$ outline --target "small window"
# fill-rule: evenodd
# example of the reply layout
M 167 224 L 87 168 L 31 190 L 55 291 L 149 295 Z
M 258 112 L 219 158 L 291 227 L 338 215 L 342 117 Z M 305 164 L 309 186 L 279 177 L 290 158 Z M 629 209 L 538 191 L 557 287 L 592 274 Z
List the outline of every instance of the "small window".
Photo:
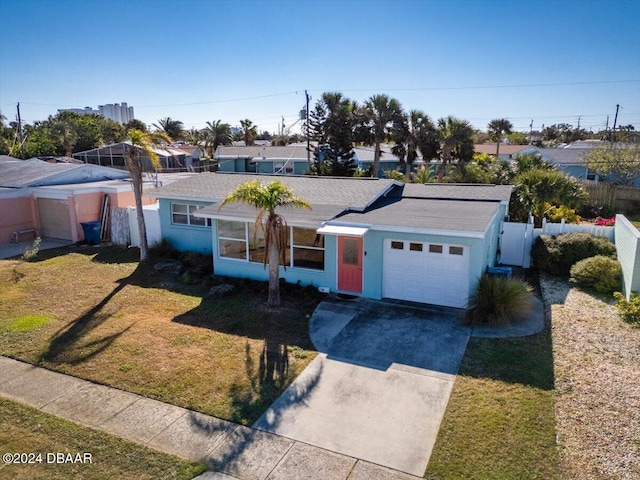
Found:
M 423 250 L 423 244 L 421 243 L 410 243 L 410 249 L 411 251 L 415 251 L 422 252 Z
M 404 248 L 404 243 L 402 242 L 396 241 L 392 241 L 391 243 L 391 247 L 392 249 L 396 249 L 403 250 Z
M 429 247 L 429 252 L 432 253 L 443 253 L 443 246 L 441 245 L 430 244 Z
M 463 255 L 463 251 L 464 253 L 463 247 L 451 246 L 449 248 L 449 254 L 452 255 Z

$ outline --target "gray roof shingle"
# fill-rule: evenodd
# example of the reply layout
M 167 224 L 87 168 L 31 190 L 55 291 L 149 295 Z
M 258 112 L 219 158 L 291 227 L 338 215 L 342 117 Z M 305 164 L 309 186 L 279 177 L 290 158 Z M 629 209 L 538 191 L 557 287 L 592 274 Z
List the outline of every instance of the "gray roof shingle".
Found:
M 240 184 L 252 180 L 257 180 L 265 184 L 278 180 L 287 185 L 298 195 L 304 198 L 312 205 L 334 205 L 357 210 L 363 210 L 380 196 L 387 192 L 396 182 L 386 179 L 364 179 L 320 177 L 314 176 L 281 176 L 223 173 L 209 173 L 205 172 L 176 182 L 149 193 L 150 195 L 161 198 L 189 199 L 203 201 L 219 202 L 224 198 Z
M 53 164 L 45 162 L 17 161 L 19 162 L 6 162 L 0 163 L 0 186 L 18 188 L 32 186 L 42 186 L 68 184 L 83 183 L 95 181 L 129 177 L 128 172 L 94 165 L 57 163 Z
M 372 208 L 364 213 L 347 213 L 339 218 L 340 222 L 396 227 L 414 228 L 435 230 L 469 232 L 480 233 L 484 232 L 499 208 L 499 203 L 493 202 L 471 202 L 450 200 L 417 199 L 411 198 L 401 198 L 384 202 L 377 208 Z
M 408 197 L 430 199 L 449 199 L 462 200 L 485 201 L 509 201 L 513 187 L 512 185 L 474 184 L 406 184 L 403 190 L 402 197 Z
M 542 157 L 555 164 L 566 165 L 586 165 L 585 155 L 594 149 L 588 148 L 542 148 L 541 151 Z

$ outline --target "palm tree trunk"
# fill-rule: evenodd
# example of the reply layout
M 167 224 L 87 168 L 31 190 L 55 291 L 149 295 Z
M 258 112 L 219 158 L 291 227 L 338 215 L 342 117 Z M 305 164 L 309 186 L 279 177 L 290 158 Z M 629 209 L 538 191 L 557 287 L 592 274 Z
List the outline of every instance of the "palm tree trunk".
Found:
M 379 165 L 380 161 L 380 142 L 376 140 L 374 148 L 374 158 L 373 165 L 371 173 L 371 177 L 378 178 Z
M 496 161 L 500 162 L 499 161 L 499 149 L 501 138 L 501 137 L 499 134 L 497 137 L 496 155 Z
M 279 264 L 280 254 L 278 242 L 278 233 L 271 222 L 269 222 L 266 228 L 270 229 L 269 242 L 270 240 L 268 261 L 269 269 L 269 276 L 268 299 L 267 305 L 270 307 L 277 307 L 281 305 L 279 286 Z
M 146 262 L 149 256 L 146 230 L 146 226 L 144 221 L 142 203 L 142 173 L 138 168 L 131 175 L 133 187 L 136 209 L 140 247 L 140 262 Z

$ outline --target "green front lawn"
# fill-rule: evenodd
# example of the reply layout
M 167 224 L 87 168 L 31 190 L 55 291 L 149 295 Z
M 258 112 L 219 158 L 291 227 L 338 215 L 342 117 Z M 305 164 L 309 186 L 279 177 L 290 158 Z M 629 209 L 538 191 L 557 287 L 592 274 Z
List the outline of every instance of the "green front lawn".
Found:
M 72 247 L 64 250 L 39 252 L 37 261 L 29 263 L 0 259 L 0 354 L 246 425 L 251 425 L 316 355 L 308 335 L 308 316 L 319 301 L 315 291 L 287 285 L 283 291 L 284 306 L 276 310 L 266 308 L 266 288 L 264 284 L 245 282 L 237 288 L 238 294 L 224 298 L 208 297 L 208 285 L 158 273 L 149 265 L 137 266 L 138 249 Z
M 535 336 L 511 339 L 493 339 L 471 338 L 461 365 L 425 477 L 429 479 L 557 479 L 557 448 L 555 438 L 555 420 L 553 408 L 554 380 L 552 348 L 549 327 Z
M 0 465 L 0 477 L 17 480 L 46 479 L 51 480 L 76 478 L 85 480 L 94 479 L 113 479 L 117 478 L 130 479 L 190 479 L 206 470 L 205 465 L 180 459 L 180 458 L 155 451 L 90 428 L 79 425 L 42 412 L 36 409 L 18 404 L 4 399 L 0 399 L 0 442 L 2 454 L 14 454 L 18 453 L 33 454 L 22 459 L 33 463 L 21 464 L 10 464 L 5 461 Z M 72 454 L 72 457 L 62 456 L 62 460 L 82 460 L 82 463 L 62 463 L 58 453 Z

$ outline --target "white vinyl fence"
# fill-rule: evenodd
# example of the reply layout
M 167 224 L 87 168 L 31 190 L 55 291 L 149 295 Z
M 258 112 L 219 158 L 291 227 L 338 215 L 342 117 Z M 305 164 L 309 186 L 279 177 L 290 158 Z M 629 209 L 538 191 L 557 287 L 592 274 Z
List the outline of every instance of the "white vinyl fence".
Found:
M 531 218 L 529 223 L 525 223 L 503 222 L 501 231 L 499 263 L 505 265 L 520 266 L 525 268 L 529 268 L 531 264 L 531 248 L 535 239 L 541 235 L 547 235 L 554 236 L 566 233 L 588 233 L 595 236 L 607 238 L 613 242 L 615 238 L 615 227 L 598 226 L 592 225 L 570 224 L 565 223 L 564 220 L 560 223 L 551 223 L 543 219 L 542 228 L 533 228 L 533 222 Z
M 143 206 L 143 213 L 145 221 L 148 245 L 153 245 L 161 240 L 161 232 L 159 210 L 159 205 L 157 202 L 156 204 Z M 139 247 L 140 245 L 136 211 L 136 207 L 127 207 L 129 214 L 130 244 L 135 247 Z

